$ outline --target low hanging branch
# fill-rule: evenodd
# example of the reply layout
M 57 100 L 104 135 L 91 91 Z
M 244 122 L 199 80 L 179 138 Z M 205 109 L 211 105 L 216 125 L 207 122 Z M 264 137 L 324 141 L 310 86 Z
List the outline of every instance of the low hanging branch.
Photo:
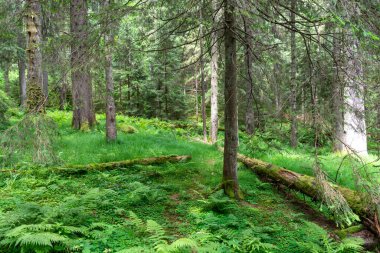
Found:
M 317 186 L 315 177 L 313 177 L 301 174 L 282 168 L 278 166 L 255 159 L 239 154 L 238 155 L 238 160 L 248 167 L 254 172 L 260 175 L 268 178 L 276 182 L 284 185 L 288 187 L 299 191 L 315 199 L 321 199 Z M 363 193 L 359 192 L 343 187 L 332 184 L 330 186 L 340 192 L 346 200 L 352 210 L 360 217 L 363 224 L 380 238 L 380 230 L 378 218 L 372 208 L 367 204 L 366 197 Z
M 60 167 L 50 168 L 47 170 L 60 174 L 69 175 L 80 174 L 86 174 L 92 171 L 106 171 L 118 169 L 123 169 L 135 165 L 153 165 L 169 163 L 175 163 L 184 162 L 190 160 L 192 156 L 181 156 L 171 155 L 169 156 L 165 156 L 146 158 L 137 159 L 120 161 L 116 162 L 100 163 L 94 163 L 86 165 L 68 165 Z M 15 172 L 22 173 L 24 172 L 21 170 L 1 170 L 0 172 L 4 173 L 8 172 L 13 173 Z

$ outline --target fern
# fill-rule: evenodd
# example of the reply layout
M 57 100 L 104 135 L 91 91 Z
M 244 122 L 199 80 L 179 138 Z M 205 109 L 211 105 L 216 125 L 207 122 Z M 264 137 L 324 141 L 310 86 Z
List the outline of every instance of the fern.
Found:
M 129 219 L 127 223 L 129 225 L 131 225 L 138 229 L 139 232 L 141 232 L 145 231 L 145 225 L 143 221 L 132 211 L 129 211 Z
M 310 242 L 306 243 L 299 243 L 299 245 L 304 247 L 306 249 L 312 253 L 358 253 L 363 252 L 364 249 L 362 245 L 363 244 L 363 240 L 359 238 L 347 238 L 343 240 L 340 242 L 335 241 L 327 236 L 324 236 L 319 244 L 314 243 Z
M 15 246 L 27 247 L 40 246 L 51 248 L 53 247 L 53 244 L 65 244 L 67 240 L 67 237 L 62 236 L 58 234 L 49 232 L 42 232 L 40 233 L 28 233 L 23 235 L 19 237 L 15 243 Z
M 147 220 L 146 227 L 146 231 L 150 234 L 149 238 L 153 243 L 155 247 L 162 244 L 167 244 L 166 239 L 165 232 L 161 225 L 156 222 L 152 220 Z
M 196 251 L 198 247 L 197 243 L 193 240 L 188 238 L 181 238 L 175 241 L 170 245 L 170 249 L 177 250 L 183 249 L 185 248 L 189 248 L 193 250 L 191 251 Z

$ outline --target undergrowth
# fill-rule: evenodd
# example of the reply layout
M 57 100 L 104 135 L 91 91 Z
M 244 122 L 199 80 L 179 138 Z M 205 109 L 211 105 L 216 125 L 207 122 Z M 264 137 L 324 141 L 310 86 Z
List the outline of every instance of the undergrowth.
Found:
M 261 181 L 245 167 L 239 167 L 239 180 L 246 197 L 245 202 L 241 203 L 229 199 L 220 191 L 215 190 L 221 181 L 222 155 L 213 146 L 205 145 L 193 140 L 198 137 L 198 128 L 190 125 L 190 130 L 177 127 L 174 123 L 118 116 L 118 121 L 135 129 L 134 133 L 121 132 L 116 143 L 106 144 L 103 131 L 104 117 L 97 116 L 99 123 L 96 129 L 86 132 L 76 132 L 70 128 L 70 114 L 61 112 L 50 112 L 48 116 L 53 118 L 58 128 L 58 139 L 54 148 L 59 151 L 58 156 L 65 163 L 80 164 L 121 160 L 170 154 L 180 154 L 192 155 L 192 160 L 186 163 L 151 166 L 136 165 L 125 170 L 119 170 L 89 173 L 85 175 L 67 177 L 52 173 L 48 170 L 38 170 L 38 173 L 10 173 L 0 175 L 0 253 L 32 253 L 65 252 L 99 253 L 150 252 L 265 252 L 362 252 L 361 243 L 350 239 L 340 242 L 332 241 L 324 229 L 309 221 L 306 216 L 290 207 L 286 200 L 273 189 L 272 185 Z M 26 166 L 22 170 L 31 169 Z

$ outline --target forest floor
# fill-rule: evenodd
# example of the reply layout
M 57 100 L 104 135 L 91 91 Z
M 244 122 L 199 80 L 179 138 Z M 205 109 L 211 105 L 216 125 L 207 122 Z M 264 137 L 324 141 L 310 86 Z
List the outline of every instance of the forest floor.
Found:
M 106 162 L 165 155 L 191 155 L 193 159 L 187 162 L 157 166 L 136 165 L 125 170 L 100 171 L 76 176 L 63 176 L 42 168 L 39 172 L 26 174 L 12 173 L 0 174 L 0 253 L 20 252 L 22 246 L 26 249 L 38 247 L 49 252 L 82 252 L 86 253 L 119 252 L 168 252 L 192 252 L 196 247 L 201 252 L 346 252 L 347 248 L 354 248 L 358 246 L 352 239 L 338 243 L 328 236 L 334 228 L 334 223 L 328 219 L 329 215 L 325 208 L 306 199 L 304 203 L 296 193 L 280 190 L 261 180 L 249 170 L 239 165 L 239 180 L 245 196 L 244 202 L 235 202 L 224 196 L 223 192 L 217 190 L 221 180 L 222 166 L 222 155 L 216 147 L 198 142 L 199 134 L 197 127 L 190 129 L 173 128 L 171 122 L 125 117 L 119 117 L 120 129 L 117 143 L 107 144 L 104 137 L 104 116 L 98 115 L 99 124 L 95 130 L 80 132 L 72 130 L 70 126 L 71 115 L 63 112 L 52 112 L 48 114 L 57 122 L 59 134 L 55 148 L 61 161 L 65 164 L 82 164 Z M 311 173 L 312 159 L 307 150 L 301 148 L 295 151 L 279 150 L 280 143 L 268 142 L 264 137 L 248 141 L 242 136 L 240 152 L 307 174 Z M 327 153 L 322 160 L 326 166 L 337 162 Z M 353 181 L 342 180 L 338 182 L 350 187 Z M 341 171 L 348 170 L 349 164 L 343 164 Z M 254 152 L 249 149 L 253 146 L 258 147 Z M 335 171 L 329 171 L 334 177 Z

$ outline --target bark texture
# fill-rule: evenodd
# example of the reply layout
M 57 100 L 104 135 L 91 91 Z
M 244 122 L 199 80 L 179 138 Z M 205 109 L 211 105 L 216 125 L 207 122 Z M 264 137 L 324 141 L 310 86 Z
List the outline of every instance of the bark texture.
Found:
M 235 26 L 235 9 L 232 0 L 226 0 L 224 8 L 225 28 L 225 97 L 225 135 L 224 148 L 223 180 L 222 185 L 226 194 L 229 196 L 240 199 L 239 188 L 237 174 L 237 158 L 238 136 L 238 121 L 237 98 L 237 82 L 236 59 L 236 49 Z
M 313 177 L 297 173 L 266 162 L 244 156 L 245 155 L 238 154 L 238 160 L 250 168 L 253 172 L 270 179 L 277 183 L 284 185 L 288 187 L 299 191 L 312 198 L 320 200 L 320 196 L 317 188 L 316 179 Z M 362 222 L 373 232 L 379 236 L 379 223 L 372 209 L 366 202 L 366 197 L 360 192 L 354 191 L 350 189 L 335 185 L 331 185 L 343 195 L 352 210 L 360 217 Z
M 291 134 L 290 143 L 292 147 L 297 147 L 298 143 L 297 134 L 297 119 L 296 115 L 297 111 L 297 82 L 296 77 L 297 69 L 296 46 L 296 31 L 295 33 L 296 25 L 295 21 L 296 23 L 295 15 L 297 4 L 297 0 L 291 0 L 291 13 L 290 17 L 292 26 L 291 37 L 291 81 L 290 79 L 291 85 Z
M 218 65 L 219 55 L 218 44 L 219 46 L 218 39 L 218 28 L 220 20 L 220 4 L 219 0 L 213 0 L 212 3 L 214 19 L 213 22 L 213 30 L 211 34 L 211 44 L 212 42 L 211 49 L 211 124 L 210 133 L 211 141 L 213 144 L 217 142 L 218 126 L 218 120 L 219 122 L 218 113 Z
M 27 110 L 30 112 L 40 112 L 44 111 L 45 99 L 42 88 L 43 83 L 42 72 L 42 56 L 40 47 L 41 43 L 41 6 L 39 0 L 26 0 L 27 7 L 27 11 L 26 28 L 28 41 L 27 48 L 28 65 L 27 88 Z
M 73 117 L 72 126 L 76 129 L 80 129 L 94 126 L 96 122 L 93 106 L 91 81 L 89 61 L 88 30 L 87 1 L 85 0 L 71 0 L 70 11 L 71 32 L 72 36 L 71 47 L 71 71 L 73 102 Z
M 111 27 L 110 26 L 110 22 L 106 22 L 105 47 L 105 64 L 106 86 L 106 135 L 107 141 L 114 141 L 117 139 L 116 116 L 116 111 L 114 95 L 114 87 L 112 63 L 112 47 L 114 43 L 114 35 Z M 107 12 L 112 0 L 104 0 L 104 7 L 106 12 Z

